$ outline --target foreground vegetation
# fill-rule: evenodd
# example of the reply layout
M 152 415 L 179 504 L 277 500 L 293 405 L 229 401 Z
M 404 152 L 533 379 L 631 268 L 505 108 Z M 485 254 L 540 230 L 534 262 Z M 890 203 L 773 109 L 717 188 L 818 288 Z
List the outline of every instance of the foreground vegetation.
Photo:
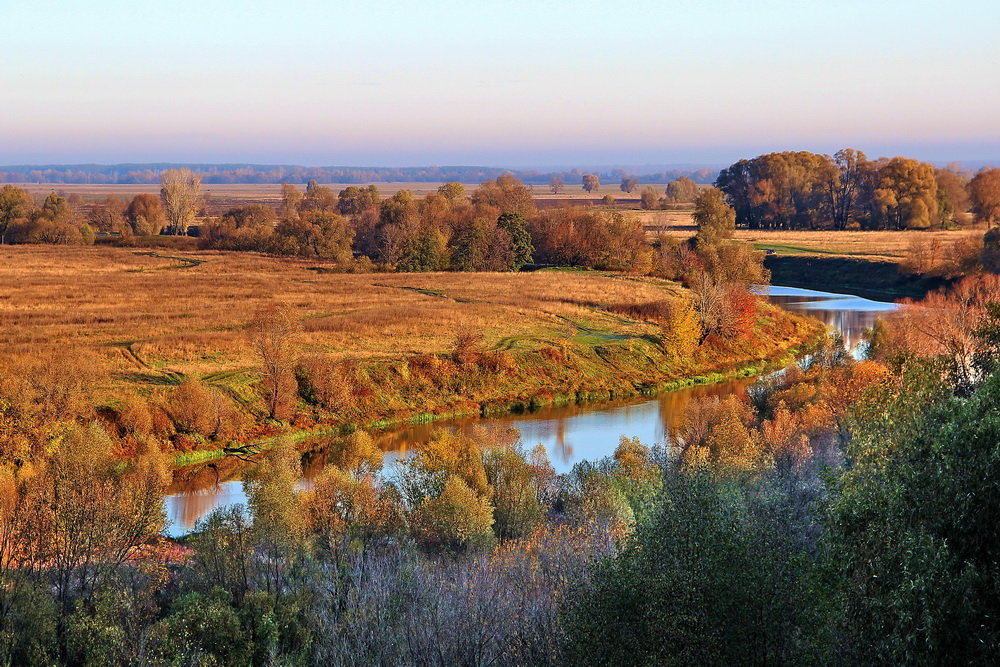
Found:
M 653 447 L 623 437 L 613 456 L 556 476 L 542 449 L 526 450 L 514 431 L 439 432 L 426 447 L 391 470 L 363 431 L 344 438 L 330 450 L 328 466 L 308 491 L 297 491 L 299 457 L 288 444 L 270 450 L 247 481 L 248 506 L 216 509 L 181 545 L 162 541 L 163 461 L 155 447 L 143 448 L 123 466 L 114 436 L 98 425 L 68 427 L 46 457 L 0 477 L 0 651 L 10 664 L 610 664 L 804 664 L 938 663 L 983 664 L 997 651 L 997 546 L 991 536 L 997 513 L 997 360 L 1000 282 L 973 279 L 876 327 L 871 361 L 853 362 L 834 341 L 807 362 L 760 381 L 743 397 L 703 399 L 690 404 L 676 440 Z

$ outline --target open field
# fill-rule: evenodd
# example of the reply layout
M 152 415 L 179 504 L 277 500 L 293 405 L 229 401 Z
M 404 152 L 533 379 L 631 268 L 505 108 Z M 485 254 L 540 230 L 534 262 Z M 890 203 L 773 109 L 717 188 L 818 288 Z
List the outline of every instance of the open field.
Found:
M 385 418 L 490 403 L 531 400 L 540 393 L 616 392 L 731 371 L 782 356 L 816 336 L 819 325 L 762 303 L 755 334 L 745 339 L 720 341 L 699 347 L 694 354 L 679 354 L 659 341 L 659 326 L 623 315 L 631 307 L 684 297 L 682 287 L 660 280 L 586 271 L 547 271 L 528 273 L 333 274 L 317 261 L 278 259 L 247 253 L 160 251 L 99 247 L 7 246 L 0 248 L 0 319 L 0 343 L 5 355 L 45 357 L 55 352 L 95 351 L 105 359 L 111 377 L 94 400 L 112 405 L 122 394 L 137 391 L 156 401 L 189 375 L 222 388 L 253 410 L 256 359 L 246 339 L 245 327 L 260 304 L 286 303 L 303 329 L 294 346 L 300 359 L 322 358 L 328 370 L 343 362 L 372 399 L 350 418 Z M 480 361 L 489 366 L 450 361 L 456 335 L 464 330 L 482 335 Z
M 759 250 L 771 249 L 780 255 L 827 256 L 845 256 L 878 260 L 897 261 L 906 257 L 912 244 L 916 241 L 928 243 L 936 241 L 946 244 L 970 235 L 982 235 L 986 228 L 972 227 L 949 230 L 851 231 L 752 230 L 738 229 L 732 234 L 735 240 L 754 244 Z M 689 211 L 638 211 L 636 213 L 650 234 L 663 233 L 679 238 L 687 238 L 697 233 Z
M 206 184 L 201 187 L 206 199 L 206 209 L 213 214 L 230 207 L 256 203 L 268 204 L 276 206 L 281 202 L 280 184 Z M 616 183 L 602 184 L 599 191 L 587 193 L 579 183 L 567 183 L 561 194 L 552 194 L 546 184 L 529 185 L 533 192 L 537 203 L 541 206 L 563 204 L 597 203 L 606 195 L 611 194 L 619 205 L 639 207 L 639 194 L 644 186 L 652 185 L 662 194 L 666 184 L 643 184 L 630 194 L 623 193 Z M 113 184 L 109 185 L 46 183 L 14 183 L 19 187 L 26 189 L 37 198 L 41 198 L 54 191 L 66 196 L 77 193 L 87 202 L 95 202 L 112 195 L 125 199 L 143 193 L 159 194 L 159 186 L 147 184 Z M 401 190 L 411 190 L 418 198 L 435 191 L 443 183 L 411 182 L 390 183 L 380 182 L 375 184 L 382 197 L 388 197 Z M 320 183 L 338 192 L 349 186 L 367 187 L 369 184 Z M 464 184 L 470 193 L 479 184 Z M 299 184 L 300 189 L 304 189 L 305 185 Z

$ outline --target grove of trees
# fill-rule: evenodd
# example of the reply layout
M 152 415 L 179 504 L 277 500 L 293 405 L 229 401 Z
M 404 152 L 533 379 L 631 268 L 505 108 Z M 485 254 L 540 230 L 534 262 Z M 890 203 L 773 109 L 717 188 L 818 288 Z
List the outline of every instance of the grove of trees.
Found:
M 716 182 L 736 211 L 738 225 L 752 229 L 921 229 L 967 223 L 970 202 L 977 221 L 991 224 L 1000 209 L 1000 194 L 994 184 L 1000 177 L 1000 169 L 985 169 L 971 180 L 956 168 L 941 169 L 910 158 L 898 157 L 870 160 L 860 151 L 845 148 L 831 157 L 803 151 L 768 154 L 740 161 L 721 171 Z

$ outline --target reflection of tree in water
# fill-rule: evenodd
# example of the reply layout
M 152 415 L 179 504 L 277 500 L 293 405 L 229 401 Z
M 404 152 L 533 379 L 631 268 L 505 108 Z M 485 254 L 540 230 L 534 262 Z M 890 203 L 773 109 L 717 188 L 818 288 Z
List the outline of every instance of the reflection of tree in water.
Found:
M 684 418 L 688 407 L 692 401 L 704 398 L 715 397 L 722 398 L 737 393 L 743 393 L 754 380 L 748 379 L 739 379 L 706 386 L 695 386 L 664 394 L 659 397 L 659 415 L 663 430 L 663 439 L 666 444 L 676 435 L 684 423 Z

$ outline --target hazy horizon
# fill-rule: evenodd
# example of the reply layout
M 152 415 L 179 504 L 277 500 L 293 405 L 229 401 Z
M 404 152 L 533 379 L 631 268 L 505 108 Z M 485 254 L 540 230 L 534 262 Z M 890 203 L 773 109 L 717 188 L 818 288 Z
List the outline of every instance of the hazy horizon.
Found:
M 727 0 L 711 4 L 638 2 L 623 10 L 594 1 L 562 5 L 514 1 L 501 6 L 403 0 L 343 5 L 307 0 L 286 3 L 182 2 L 139 7 L 124 0 L 100 0 L 78 5 L 56 0 L 41 0 L 12 6 L 0 31 L 8 60 L 0 75 L 5 112 L 0 119 L 0 164 L 163 162 L 410 166 L 467 164 L 523 168 L 538 165 L 614 164 L 727 164 L 741 157 L 782 150 L 830 152 L 849 145 L 874 156 L 906 155 L 930 161 L 990 162 L 1000 158 L 1000 128 L 994 119 L 1000 103 L 1000 73 L 992 66 L 1000 7 L 988 2 L 843 2 L 820 7 L 782 0 L 748 4 Z

